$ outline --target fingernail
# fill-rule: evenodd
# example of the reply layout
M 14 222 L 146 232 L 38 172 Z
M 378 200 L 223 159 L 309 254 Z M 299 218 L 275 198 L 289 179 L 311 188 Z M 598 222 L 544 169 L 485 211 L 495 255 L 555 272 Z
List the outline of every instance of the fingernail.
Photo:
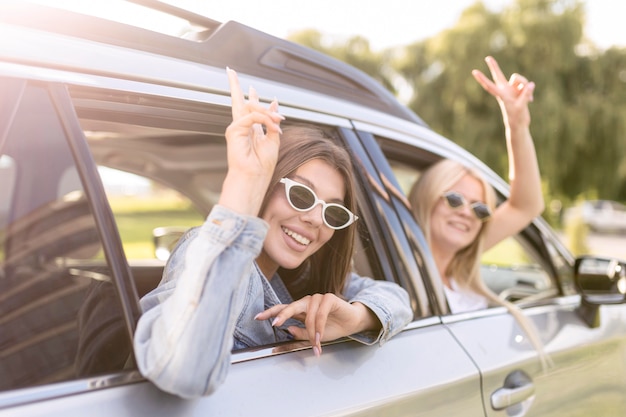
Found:
M 318 332 L 316 332 L 315 337 L 315 344 L 319 346 L 320 344 L 320 333 Z
M 321 353 L 320 349 L 316 346 L 314 346 L 313 349 L 314 353 L 316 357 L 320 357 Z
M 274 327 L 278 321 L 278 317 L 277 317 L 273 319 L 271 325 Z
M 261 313 L 258 313 L 258 314 L 254 316 L 254 320 L 258 320 L 258 318 Z

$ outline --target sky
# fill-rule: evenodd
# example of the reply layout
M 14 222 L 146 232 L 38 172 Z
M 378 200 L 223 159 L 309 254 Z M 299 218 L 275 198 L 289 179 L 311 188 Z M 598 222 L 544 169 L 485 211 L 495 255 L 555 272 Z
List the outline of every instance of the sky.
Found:
M 337 40 L 360 35 L 368 40 L 373 51 L 389 47 L 406 45 L 435 35 L 442 31 L 455 25 L 463 10 L 478 0 L 386 0 L 382 1 L 366 0 L 273 0 L 267 1 L 247 0 L 163 0 L 169 3 L 200 13 L 220 22 L 233 20 L 282 38 L 304 29 L 314 29 Z M 626 46 L 626 32 L 623 28 L 623 21 L 626 14 L 626 0 L 585 0 L 587 18 L 585 34 L 599 47 Z M 130 16 L 117 12 L 115 4 L 122 0 L 32 0 L 44 3 L 60 3 L 92 13 L 116 16 L 121 20 Z M 511 4 L 514 0 L 482 0 L 490 10 L 498 11 Z M 166 24 L 158 21 L 159 26 Z
M 361 35 L 370 41 L 370 46 L 375 50 L 393 46 L 404 45 L 433 36 L 445 29 L 454 26 L 464 9 L 475 3 L 476 0 L 388 0 L 381 1 L 367 0 L 318 0 L 312 1 L 290 0 L 273 0 L 269 2 L 254 0 L 174 0 L 179 4 L 184 4 L 188 8 L 199 11 L 218 21 L 236 20 L 242 23 L 283 38 L 294 32 L 307 28 L 312 28 L 330 36 L 347 38 L 357 35 Z M 623 27 L 626 14 L 626 3 L 622 0 L 586 0 L 585 4 L 588 21 L 585 30 L 587 35 L 599 47 L 606 48 L 614 45 L 626 47 L 626 31 Z M 483 0 L 484 4 L 492 10 L 497 11 L 512 3 L 512 0 Z

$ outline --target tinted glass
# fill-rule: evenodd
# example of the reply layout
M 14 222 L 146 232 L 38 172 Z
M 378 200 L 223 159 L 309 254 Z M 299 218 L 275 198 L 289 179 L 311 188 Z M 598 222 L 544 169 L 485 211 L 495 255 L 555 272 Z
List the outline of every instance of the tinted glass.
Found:
M 11 80 L 0 80 L 0 89 L 18 85 L 24 89 L 22 93 L 3 97 L 3 109 L 15 109 L 15 116 L 5 128 L 0 144 L 0 255 L 0 390 L 10 389 L 67 380 L 122 369 L 129 358 L 130 344 L 113 286 L 109 268 L 103 256 L 99 234 L 57 115 L 44 86 L 27 85 Z

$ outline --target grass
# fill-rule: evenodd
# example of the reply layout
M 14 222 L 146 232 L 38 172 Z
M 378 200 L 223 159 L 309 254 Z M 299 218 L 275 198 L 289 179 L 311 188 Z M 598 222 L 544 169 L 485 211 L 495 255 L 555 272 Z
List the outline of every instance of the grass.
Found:
M 126 254 L 128 259 L 138 259 L 155 258 L 152 232 L 154 228 L 165 226 L 178 226 L 191 227 L 201 224 L 205 217 L 200 213 L 189 203 L 181 199 L 169 196 L 165 198 L 157 198 L 115 197 L 109 199 L 117 224 Z
M 501 265 L 499 266 L 522 265 L 532 263 L 519 243 L 513 238 L 508 238 L 506 239 L 484 253 L 481 258 L 482 264 Z

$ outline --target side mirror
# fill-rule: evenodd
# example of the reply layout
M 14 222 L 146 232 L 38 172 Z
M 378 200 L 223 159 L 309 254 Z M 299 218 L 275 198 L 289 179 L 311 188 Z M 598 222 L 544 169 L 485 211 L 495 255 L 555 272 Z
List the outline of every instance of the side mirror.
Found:
M 187 227 L 173 226 L 167 226 L 165 227 L 158 227 L 153 230 L 153 239 L 155 254 L 156 258 L 163 261 L 167 261 L 171 253 L 178 241 L 188 229 Z
M 626 303 L 626 263 L 613 258 L 602 258 L 587 256 L 576 258 L 574 273 L 575 283 L 581 294 L 581 305 L 579 311 L 582 317 L 590 326 L 595 327 L 599 325 L 598 306 L 609 304 L 617 304 Z
M 626 265 L 624 262 L 608 258 L 582 257 L 576 260 L 575 267 L 575 281 L 577 286 L 580 291 L 584 301 L 592 305 L 613 304 L 618 304 L 626 302 Z

